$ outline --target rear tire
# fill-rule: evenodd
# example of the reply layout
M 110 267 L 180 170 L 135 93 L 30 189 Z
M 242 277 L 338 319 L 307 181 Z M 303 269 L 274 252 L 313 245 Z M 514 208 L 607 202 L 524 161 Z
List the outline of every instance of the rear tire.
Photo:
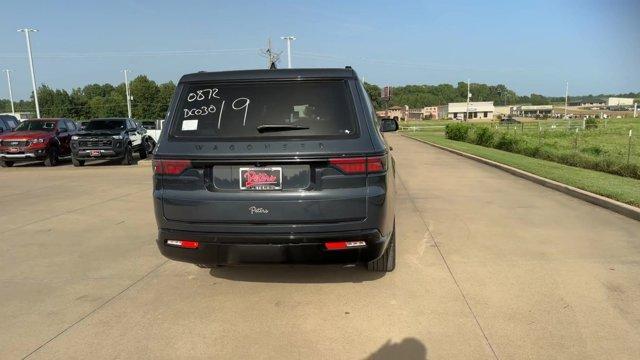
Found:
M 85 165 L 85 160 L 80 160 L 73 158 L 72 157 L 72 162 L 74 167 L 81 167 Z
M 12 161 L 1 161 L 0 164 L 1 167 L 12 167 L 14 164 L 14 162 Z
M 388 244 L 382 256 L 375 260 L 371 261 L 367 263 L 367 270 L 371 271 L 384 272 L 390 272 L 395 269 L 396 259 L 395 233 L 395 224 L 394 229 Z
M 131 145 L 127 145 L 124 152 L 124 156 L 121 163 L 123 165 L 131 165 L 133 162 L 133 154 L 132 150 Z
M 57 165 L 59 160 L 58 153 L 58 149 L 54 147 L 49 150 L 49 151 L 44 161 L 44 165 L 48 167 L 56 166 Z

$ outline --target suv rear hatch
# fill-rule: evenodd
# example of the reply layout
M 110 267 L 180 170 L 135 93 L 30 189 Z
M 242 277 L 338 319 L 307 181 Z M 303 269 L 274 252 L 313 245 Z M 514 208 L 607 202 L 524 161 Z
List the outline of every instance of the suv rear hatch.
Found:
M 365 220 L 367 213 L 367 173 L 385 171 L 385 156 L 373 154 L 367 128 L 359 124 L 353 94 L 354 90 L 346 79 L 329 80 L 279 81 L 186 84 L 181 87 L 166 143 L 158 151 L 153 168 L 161 183 L 164 215 L 167 220 L 190 222 L 272 224 L 334 223 Z

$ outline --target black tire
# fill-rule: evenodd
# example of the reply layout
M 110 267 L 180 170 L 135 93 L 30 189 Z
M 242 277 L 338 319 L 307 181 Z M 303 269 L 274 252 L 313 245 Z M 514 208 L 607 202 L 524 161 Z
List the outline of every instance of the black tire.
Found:
M 85 160 L 80 160 L 73 158 L 72 157 L 72 162 L 74 167 L 81 167 L 85 165 Z
M 395 269 L 396 261 L 396 257 L 395 224 L 394 229 L 388 244 L 382 256 L 375 260 L 371 261 L 367 263 L 367 270 L 371 271 L 384 272 L 390 272 Z
M 48 167 L 56 166 L 58 164 L 59 160 L 59 156 L 58 149 L 55 147 L 51 147 L 44 161 L 44 165 Z
M 1 167 L 12 167 L 14 164 L 14 162 L 12 161 L 1 161 L 0 164 Z
M 131 146 L 132 145 L 128 145 L 125 147 L 124 156 L 121 162 L 122 165 L 131 165 L 133 162 L 133 152 Z
M 146 139 L 140 144 L 139 155 L 140 159 L 145 159 L 147 158 L 148 150 L 148 144 Z

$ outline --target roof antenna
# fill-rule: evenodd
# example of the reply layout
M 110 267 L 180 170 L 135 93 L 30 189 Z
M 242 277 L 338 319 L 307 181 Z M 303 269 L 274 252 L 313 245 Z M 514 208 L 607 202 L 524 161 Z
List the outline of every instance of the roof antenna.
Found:
M 268 45 L 267 49 L 261 49 L 260 51 L 261 55 L 267 58 L 267 68 L 271 70 L 273 70 L 277 69 L 277 64 L 276 64 L 279 60 L 282 53 L 282 51 L 280 52 L 274 52 L 272 49 L 271 42 L 271 38 L 269 38 L 268 41 Z

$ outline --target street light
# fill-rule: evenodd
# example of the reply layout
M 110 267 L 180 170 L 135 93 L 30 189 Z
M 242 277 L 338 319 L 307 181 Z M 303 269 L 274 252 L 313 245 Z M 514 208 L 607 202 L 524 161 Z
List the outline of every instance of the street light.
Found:
M 11 70 L 8 69 L 4 69 L 6 70 L 3 70 L 6 74 L 9 92 L 9 96 L 11 107 L 12 114 L 16 115 L 15 114 L 14 104 L 12 94 L 11 78 L 10 75 Z
M 288 64 L 288 68 L 290 68 L 292 67 L 291 60 L 291 42 L 297 39 L 293 36 L 286 36 L 280 38 L 287 41 L 287 50 Z
M 128 118 L 132 118 L 131 99 L 129 85 L 128 76 L 128 72 L 131 70 L 125 69 L 121 71 L 124 73 L 125 82 L 126 96 L 128 112 Z
M 36 32 L 39 30 L 27 28 L 22 29 L 18 29 L 17 32 L 24 32 L 27 46 L 28 56 L 30 68 L 31 75 L 31 79 L 33 91 L 36 110 L 36 114 L 37 118 L 40 118 L 40 112 L 37 91 L 35 74 L 32 56 L 31 45 L 29 33 L 32 32 Z

